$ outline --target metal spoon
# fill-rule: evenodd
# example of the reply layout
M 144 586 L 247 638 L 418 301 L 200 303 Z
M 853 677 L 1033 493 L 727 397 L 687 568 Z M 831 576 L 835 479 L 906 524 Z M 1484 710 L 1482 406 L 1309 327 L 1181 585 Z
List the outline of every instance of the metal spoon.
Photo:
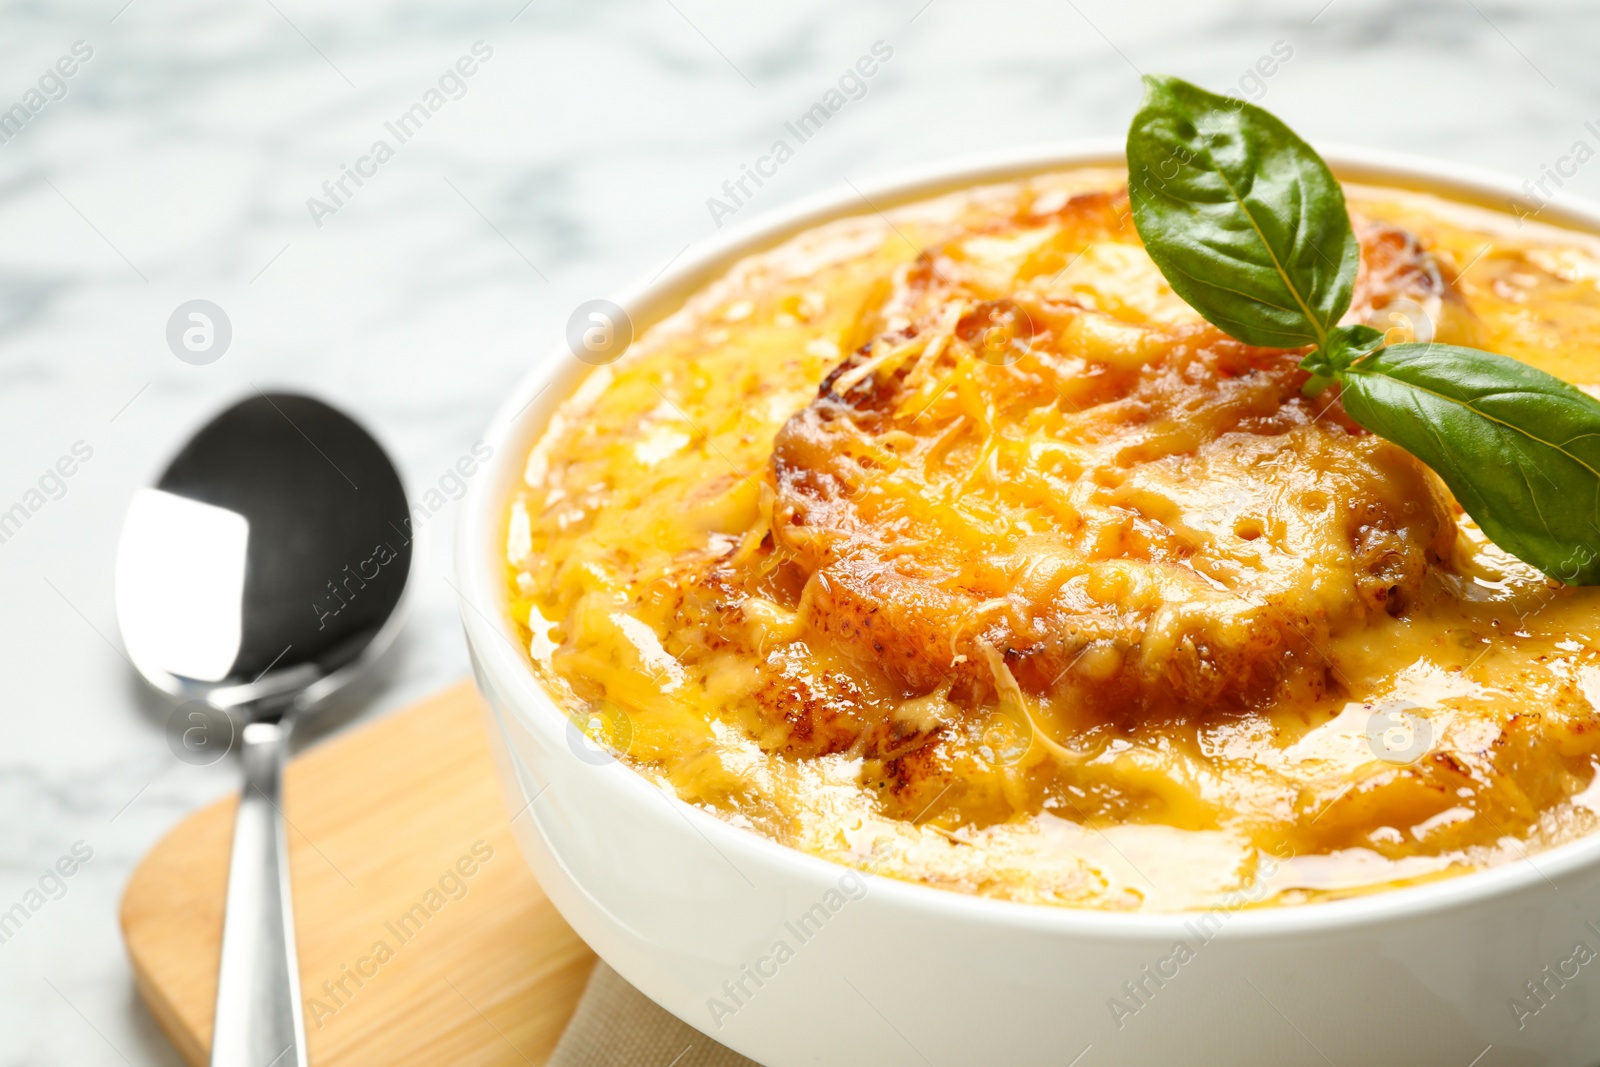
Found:
M 130 659 L 153 686 L 194 706 L 198 722 L 209 714 L 232 727 L 228 714 L 242 721 L 241 756 L 245 778 L 233 837 L 211 1057 L 212 1067 L 306 1067 L 306 1055 L 280 788 L 282 767 L 292 725 L 367 668 L 397 636 L 414 553 L 407 501 L 396 470 L 378 443 L 351 419 L 316 399 L 286 394 L 259 394 L 224 411 L 182 447 L 154 488 L 141 490 L 130 507 L 121 535 L 115 576 L 118 620 Z

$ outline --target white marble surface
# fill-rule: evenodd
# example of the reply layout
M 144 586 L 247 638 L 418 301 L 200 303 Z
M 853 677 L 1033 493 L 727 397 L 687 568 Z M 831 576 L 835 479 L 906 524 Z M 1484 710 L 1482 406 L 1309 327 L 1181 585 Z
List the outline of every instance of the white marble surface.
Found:
M 111 591 L 114 544 L 123 507 L 198 420 L 257 385 L 307 389 L 348 407 L 387 442 L 414 488 L 434 484 L 474 441 L 505 388 L 555 343 L 573 306 L 656 270 L 715 228 L 705 202 L 880 39 L 894 55 L 853 102 L 759 191 L 740 217 L 846 179 L 969 150 L 1123 131 L 1139 92 L 1135 69 L 1174 72 L 1223 89 L 1281 40 L 1294 54 L 1267 82 L 1264 101 L 1308 137 L 1403 149 L 1535 177 L 1600 117 L 1600 10 L 1592 5 L 1459 0 L 1384 5 L 1353 0 L 972 3 L 968 0 L 747 4 L 701 0 L 368 0 L 327 6 L 298 0 L 133 0 L 0 3 L 0 108 L 10 107 L 77 40 L 94 54 L 0 154 L 0 509 L 22 499 L 48 466 L 82 440 L 94 455 L 0 550 L 0 911 L 12 905 L 78 840 L 94 857 L 0 949 L 0 1065 L 177 1062 L 134 995 L 115 920 L 118 898 L 132 865 L 179 817 L 234 786 L 231 763 L 195 769 L 169 755 L 157 707 L 143 698 L 118 648 Z M 450 515 L 444 513 L 424 572 L 418 609 L 384 687 L 359 712 L 378 716 L 463 674 L 466 660 L 446 575 Z M 480 39 L 494 54 L 415 138 L 318 228 L 305 203 Z M 164 324 L 177 304 L 201 296 L 222 305 L 235 329 L 230 351 L 208 367 L 180 363 L 165 345 Z M 1571 190 L 1600 194 L 1600 162 L 1568 183 Z

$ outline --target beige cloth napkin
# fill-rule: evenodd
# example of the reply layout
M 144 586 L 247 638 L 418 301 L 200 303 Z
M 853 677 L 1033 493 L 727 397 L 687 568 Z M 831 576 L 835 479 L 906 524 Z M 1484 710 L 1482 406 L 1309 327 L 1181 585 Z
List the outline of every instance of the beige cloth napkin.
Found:
M 636 990 L 602 961 L 594 968 L 575 1013 L 546 1067 L 760 1067 L 756 1063 L 726 1048 L 682 1022 Z

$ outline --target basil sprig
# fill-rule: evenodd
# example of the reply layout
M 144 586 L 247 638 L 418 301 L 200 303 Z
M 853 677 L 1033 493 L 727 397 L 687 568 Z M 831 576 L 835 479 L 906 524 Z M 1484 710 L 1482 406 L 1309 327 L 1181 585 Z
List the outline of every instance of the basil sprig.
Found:
M 1176 78 L 1146 75 L 1146 96 L 1128 131 L 1127 150 L 1132 218 L 1148 252 L 1175 292 L 1218 328 L 1248 345 L 1310 349 L 1300 365 L 1311 374 L 1308 394 L 1338 382 L 1345 411 L 1361 426 L 1403 447 L 1433 469 L 1494 544 L 1568 585 L 1600 585 L 1600 402 L 1559 379 L 1513 359 L 1469 348 L 1433 343 L 1384 344 L 1382 333 L 1366 325 L 1338 325 L 1350 304 L 1360 255 L 1340 186 L 1316 152 L 1271 114 L 1246 102 L 1213 94 Z

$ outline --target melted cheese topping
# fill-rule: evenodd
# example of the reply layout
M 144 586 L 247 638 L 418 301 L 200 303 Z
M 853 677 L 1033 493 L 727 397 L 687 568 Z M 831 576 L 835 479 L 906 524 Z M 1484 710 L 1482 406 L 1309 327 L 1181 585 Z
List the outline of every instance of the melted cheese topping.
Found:
M 532 451 L 507 524 L 513 611 L 536 670 L 590 736 L 689 801 L 804 851 L 893 877 L 1014 900 L 1122 909 L 1186 909 L 1325 899 L 1510 861 L 1592 830 L 1600 736 L 1600 592 L 1560 587 L 1488 544 L 1433 475 L 1410 456 L 1350 423 L 1332 394 L 1304 399 L 1297 354 L 1246 347 L 1215 331 L 1174 295 L 1138 243 L 1117 172 L 1081 170 L 979 189 L 819 228 L 742 262 L 583 383 Z M 1364 260 L 1350 317 L 1410 338 L 1472 344 L 1522 359 L 1593 391 L 1600 385 L 1600 257 L 1594 241 L 1415 193 L 1348 188 Z

